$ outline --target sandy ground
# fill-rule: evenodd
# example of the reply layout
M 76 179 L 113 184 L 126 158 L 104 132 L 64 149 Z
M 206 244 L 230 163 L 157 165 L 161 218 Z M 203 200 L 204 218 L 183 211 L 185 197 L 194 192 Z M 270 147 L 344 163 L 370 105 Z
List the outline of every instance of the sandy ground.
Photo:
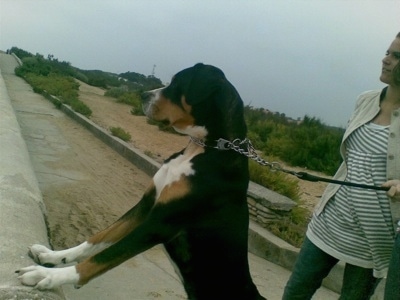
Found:
M 160 162 L 176 151 L 180 150 L 189 142 L 187 137 L 160 131 L 156 126 L 148 124 L 145 117 L 141 116 L 135 116 L 130 113 L 131 107 L 128 105 L 115 102 L 115 98 L 105 97 L 104 94 L 105 90 L 80 82 L 80 99 L 88 105 L 94 111 L 90 119 L 107 130 L 111 127 L 120 127 L 131 134 L 132 138 L 130 144 L 144 152 L 156 160 Z M 299 187 L 302 205 L 312 211 L 327 184 L 322 182 L 309 182 L 290 177 L 299 182 Z M 308 171 L 301 168 L 287 168 L 296 171 L 305 171 L 318 176 L 327 176 L 321 173 Z

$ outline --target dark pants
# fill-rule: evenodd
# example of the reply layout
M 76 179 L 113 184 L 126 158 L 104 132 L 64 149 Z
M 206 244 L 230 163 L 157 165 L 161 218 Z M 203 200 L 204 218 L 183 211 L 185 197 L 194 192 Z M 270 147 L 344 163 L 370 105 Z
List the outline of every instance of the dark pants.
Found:
M 284 291 L 283 300 L 306 300 L 311 299 L 317 289 L 321 287 L 322 281 L 329 273 L 333 267 L 337 264 L 338 260 L 324 252 L 317 247 L 306 237 L 294 267 L 292 275 L 287 283 Z M 345 300 L 365 300 L 370 298 L 374 292 L 379 280 L 373 277 L 373 270 L 359 267 L 350 264 L 346 264 L 344 273 L 342 289 L 340 299 Z
M 385 293 L 385 300 L 400 300 L 400 233 L 397 233 L 395 240 L 394 247 L 392 252 L 392 256 L 390 261 L 388 274 L 386 282 Z

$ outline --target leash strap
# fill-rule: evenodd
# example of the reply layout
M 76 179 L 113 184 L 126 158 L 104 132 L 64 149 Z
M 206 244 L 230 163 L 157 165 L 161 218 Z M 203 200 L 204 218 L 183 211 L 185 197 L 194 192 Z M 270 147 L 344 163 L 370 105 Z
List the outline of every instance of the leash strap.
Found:
M 315 182 L 321 181 L 336 184 L 350 186 L 365 189 L 379 190 L 383 191 L 387 191 L 391 188 L 387 187 L 377 186 L 361 184 L 350 182 L 342 181 L 331 179 L 321 177 L 317 176 L 311 175 L 305 172 L 295 172 L 290 174 L 294 175 L 300 179 L 308 181 Z
M 244 140 L 236 139 L 232 141 L 229 141 L 221 138 L 215 141 L 215 144 L 211 145 L 205 144 L 202 140 L 191 137 L 191 141 L 203 147 L 209 147 L 214 148 L 220 150 L 233 150 L 255 161 L 259 164 L 264 166 L 268 166 L 272 171 L 278 171 L 293 175 L 302 180 L 314 182 L 318 182 L 320 181 L 335 184 L 355 187 L 365 189 L 379 190 L 383 191 L 387 191 L 391 188 L 387 187 L 361 184 L 351 182 L 341 181 L 312 175 L 305 172 L 298 172 L 292 171 L 282 168 L 278 162 L 268 162 L 261 158 L 257 153 L 250 140 L 246 138 Z

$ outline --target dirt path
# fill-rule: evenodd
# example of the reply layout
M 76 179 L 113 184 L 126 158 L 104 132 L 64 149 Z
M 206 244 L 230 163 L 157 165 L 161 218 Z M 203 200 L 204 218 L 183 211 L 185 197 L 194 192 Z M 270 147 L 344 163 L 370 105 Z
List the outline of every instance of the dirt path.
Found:
M 107 130 L 111 127 L 120 127 L 131 134 L 132 138 L 130 144 L 160 162 L 173 153 L 183 148 L 189 142 L 187 137 L 160 131 L 156 126 L 148 124 L 145 117 L 141 116 L 135 116 L 130 113 L 131 106 L 115 102 L 115 98 L 105 97 L 104 94 L 105 90 L 80 82 L 80 90 L 79 95 L 81 100 L 91 108 L 93 113 L 90 119 Z M 327 184 L 320 182 L 310 182 L 298 180 L 293 177 L 293 179 L 298 181 L 301 198 L 302 206 L 312 211 Z M 316 172 L 309 172 L 315 175 L 324 176 L 324 174 Z M 291 168 L 296 171 L 309 171 L 299 168 Z
M 2 65 L 2 71 L 22 133 L 27 144 L 33 165 L 48 213 L 48 224 L 53 248 L 60 249 L 75 246 L 78 242 L 82 242 L 89 236 L 108 226 L 135 204 L 140 198 L 149 183 L 150 178 L 144 173 L 118 154 L 110 149 L 83 127 L 58 110 L 48 101 L 39 95 L 32 92 L 31 87 L 19 78 L 13 75 L 13 69 L 11 65 L 8 76 L 6 60 Z M 16 62 L 13 58 L 9 58 L 10 63 Z

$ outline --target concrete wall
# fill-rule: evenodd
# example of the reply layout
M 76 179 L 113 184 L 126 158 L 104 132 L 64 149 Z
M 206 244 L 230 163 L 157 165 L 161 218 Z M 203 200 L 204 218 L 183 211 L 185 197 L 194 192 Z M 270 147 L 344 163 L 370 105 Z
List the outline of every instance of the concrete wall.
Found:
M 0 240 L 0 299 L 64 299 L 60 290 L 47 292 L 42 292 L 21 285 L 14 270 L 31 265 L 32 261 L 27 254 L 27 246 L 37 243 L 49 246 L 45 218 L 46 213 L 42 198 L 25 143 L 22 137 L 20 130 L 3 78 L 0 72 Z

